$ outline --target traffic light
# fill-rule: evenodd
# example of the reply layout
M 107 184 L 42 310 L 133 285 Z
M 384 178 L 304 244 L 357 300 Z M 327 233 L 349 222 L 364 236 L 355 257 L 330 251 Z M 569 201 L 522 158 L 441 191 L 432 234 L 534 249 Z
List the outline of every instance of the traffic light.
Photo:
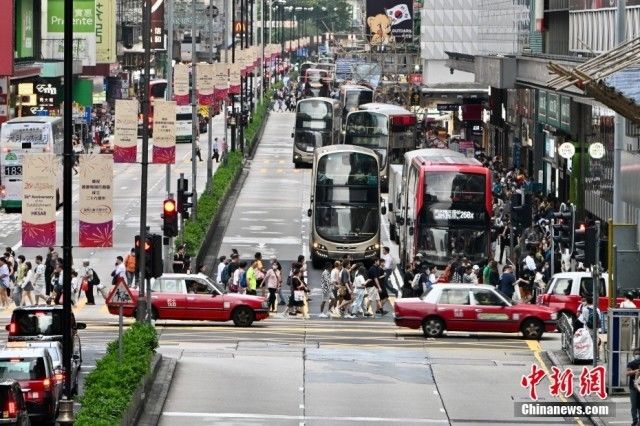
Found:
M 177 198 L 177 211 L 181 214 L 183 219 L 189 219 L 189 210 L 193 205 L 189 199 L 193 196 L 193 192 L 187 192 L 189 188 L 189 180 L 182 177 L 178 179 L 177 188 L 178 197 Z
M 562 203 L 560 207 L 560 211 L 554 214 L 555 222 L 553 226 L 553 238 L 555 242 L 561 246 L 561 250 L 568 249 L 572 254 L 574 250 L 575 213 L 575 206 L 572 205 L 568 206 L 566 204 Z
M 177 208 L 176 201 L 170 198 L 163 201 L 163 212 L 162 216 L 163 222 L 162 230 L 165 237 L 174 237 L 178 235 L 178 225 Z
M 155 234 L 148 234 L 144 246 L 142 246 L 140 236 L 136 234 L 134 247 L 136 260 L 136 267 L 140 269 L 140 251 L 142 248 L 145 252 L 145 278 L 157 278 L 162 275 L 163 270 L 162 249 L 162 236 Z
M 585 241 L 586 227 L 584 223 L 580 223 L 578 228 L 574 230 L 574 256 L 577 262 L 582 262 L 584 265 L 585 259 L 585 255 L 586 243 Z
M 596 248 L 599 243 L 597 233 L 597 229 L 594 225 L 585 229 L 585 248 L 584 252 L 585 256 L 584 261 L 584 266 L 589 267 L 597 264 L 598 260 L 600 260 L 596 258 Z

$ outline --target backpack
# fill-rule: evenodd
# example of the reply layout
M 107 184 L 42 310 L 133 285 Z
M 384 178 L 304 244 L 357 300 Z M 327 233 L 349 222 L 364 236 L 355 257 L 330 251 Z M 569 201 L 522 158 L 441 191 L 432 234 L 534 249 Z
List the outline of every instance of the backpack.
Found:
M 247 271 L 243 272 L 242 273 L 239 278 L 239 285 L 241 288 L 245 288 L 247 287 L 246 272 Z
M 93 275 L 91 281 L 92 285 L 97 285 L 101 283 L 100 278 L 99 278 L 97 273 L 92 268 Z
M 228 283 L 230 278 L 230 270 L 229 272 L 230 263 L 226 265 L 225 266 L 221 273 L 220 282 L 224 284 Z
M 594 308 L 588 308 L 588 312 L 586 326 L 590 329 L 594 329 L 600 328 L 600 320 L 599 316 Z M 596 326 L 594 328 L 594 324 L 595 322 Z

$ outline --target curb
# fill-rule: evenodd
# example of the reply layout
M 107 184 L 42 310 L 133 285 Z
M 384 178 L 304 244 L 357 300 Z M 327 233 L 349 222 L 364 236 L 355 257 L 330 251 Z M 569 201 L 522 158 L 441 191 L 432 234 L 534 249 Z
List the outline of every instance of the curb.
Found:
M 142 377 L 128 407 L 123 414 L 121 425 L 124 426 L 131 426 L 136 425 L 138 420 L 142 414 L 147 397 L 153 383 L 157 376 L 162 359 L 162 354 L 156 353 L 152 358 L 149 372 Z
M 562 365 L 554 353 L 548 351 L 544 351 L 540 354 L 547 359 L 552 366 L 561 367 Z M 600 417 L 587 415 L 583 417 L 588 419 L 593 425 L 600 426 L 606 426 L 606 422 L 603 421 Z M 583 397 L 575 393 L 569 398 L 580 405 L 584 405 L 589 402 Z
M 169 392 L 177 364 L 176 358 L 168 358 L 166 357 L 162 359 L 161 365 L 155 379 L 152 384 L 150 392 L 137 425 L 142 426 L 154 426 L 158 424 Z

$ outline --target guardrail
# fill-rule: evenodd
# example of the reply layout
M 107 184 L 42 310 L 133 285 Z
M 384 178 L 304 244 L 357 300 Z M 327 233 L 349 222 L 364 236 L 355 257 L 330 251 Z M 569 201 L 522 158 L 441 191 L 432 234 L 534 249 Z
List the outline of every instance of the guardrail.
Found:
M 561 334 L 561 345 L 562 349 L 568 356 L 572 363 L 574 362 L 573 342 L 574 332 L 573 325 L 573 321 L 571 317 L 564 313 L 562 313 L 559 318 L 557 327 Z

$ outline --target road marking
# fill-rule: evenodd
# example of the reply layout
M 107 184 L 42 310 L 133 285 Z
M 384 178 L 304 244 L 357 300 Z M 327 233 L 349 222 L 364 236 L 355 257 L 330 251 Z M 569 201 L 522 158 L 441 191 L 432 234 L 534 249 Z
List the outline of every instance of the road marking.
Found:
M 85 308 L 87 302 L 86 299 L 81 299 L 83 300 L 78 301 L 76 305 L 73 309 L 74 315 L 78 315 L 78 314 L 81 310 Z
M 244 419 L 267 420 L 290 420 L 309 421 L 314 420 L 330 422 L 381 422 L 396 423 L 449 424 L 448 420 L 442 419 L 416 418 L 396 418 L 374 417 L 367 417 L 311 416 L 281 415 L 275 414 L 230 413 L 208 413 L 186 412 L 163 412 L 161 416 L 172 417 L 186 417 L 220 419 Z
M 529 348 L 534 354 L 534 356 L 547 376 L 547 378 L 551 376 L 549 369 L 544 361 L 541 356 L 542 348 L 538 341 L 526 340 L 526 342 Z M 574 417 L 575 422 L 580 426 L 584 426 L 584 423 L 578 417 Z M 568 402 L 566 398 L 561 394 L 559 394 L 559 399 L 564 403 Z

